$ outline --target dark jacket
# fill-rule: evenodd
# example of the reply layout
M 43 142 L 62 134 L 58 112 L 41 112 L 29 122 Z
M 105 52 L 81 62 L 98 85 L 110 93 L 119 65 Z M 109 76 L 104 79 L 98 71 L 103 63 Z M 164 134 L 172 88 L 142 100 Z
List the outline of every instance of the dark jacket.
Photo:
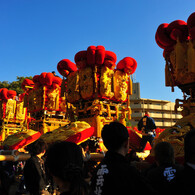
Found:
M 38 195 L 41 194 L 41 191 L 44 190 L 48 183 L 47 184 L 47 179 L 45 173 L 44 164 L 41 165 L 41 163 L 40 159 L 36 156 L 32 156 L 31 158 L 27 160 L 24 169 L 24 178 L 26 187 L 29 192 L 34 195 Z
M 146 116 L 144 116 L 138 123 L 138 130 L 140 130 L 144 129 L 144 130 L 146 133 L 152 131 L 150 130 L 156 129 L 156 126 L 154 121 L 153 118 Z M 144 122 L 145 120 L 146 122 L 147 123 Z
M 175 194 L 175 185 L 176 179 L 179 173 L 183 170 L 183 166 L 182 166 L 178 164 L 163 164 L 165 165 L 158 166 L 149 170 L 147 173 L 147 177 L 150 182 L 155 190 L 159 192 L 159 194 L 163 194 L 161 195 L 168 194 Z
M 141 176 L 140 174 L 135 167 L 131 166 L 126 160 L 125 157 L 117 153 L 111 152 L 107 152 L 104 159 L 103 160 L 98 166 L 92 178 L 91 189 L 91 194 L 105 195 L 124 194 L 148 194 L 146 193 L 154 194 L 152 190 L 146 182 Z
M 186 164 L 185 163 L 183 171 L 179 174 L 177 178 L 177 182 L 175 188 L 177 191 L 177 195 L 181 195 L 185 194 L 190 195 L 194 195 L 195 193 L 195 169 L 194 169 L 188 165 Z

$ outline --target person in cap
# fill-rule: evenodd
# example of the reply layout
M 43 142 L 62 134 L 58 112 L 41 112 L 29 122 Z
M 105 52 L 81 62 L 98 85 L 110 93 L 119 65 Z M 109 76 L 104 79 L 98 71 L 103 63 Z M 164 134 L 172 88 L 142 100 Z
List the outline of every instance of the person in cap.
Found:
M 95 171 L 92 177 L 91 184 L 91 194 L 99 195 L 116 194 L 140 194 L 147 193 L 154 194 L 153 190 L 150 187 L 143 178 L 135 167 L 131 166 L 128 162 L 125 157 L 128 152 L 129 148 L 129 136 L 127 128 L 123 124 L 116 122 L 112 122 L 104 126 L 102 130 L 102 138 L 104 144 L 108 150 L 105 155 L 104 159 L 102 161 L 98 166 Z
M 149 142 L 151 146 L 152 146 L 154 138 L 156 135 L 156 131 L 155 133 L 156 126 L 154 121 L 152 117 L 149 116 L 149 112 L 145 111 L 145 115 L 144 116 L 138 123 L 138 130 L 142 131 L 142 138 L 140 144 L 140 149 L 139 149 L 141 153 L 143 151 L 147 143 L 148 142 Z
M 168 142 L 160 142 L 155 145 L 154 150 L 155 159 L 156 163 L 157 166 L 149 169 L 146 175 L 146 176 L 151 183 L 154 189 L 158 191 L 160 195 L 169 194 L 174 194 L 175 192 L 175 185 L 176 179 L 179 173 L 183 170 L 183 166 L 177 163 L 175 163 L 174 150 L 173 146 Z
M 55 77 L 56 76 L 56 72 L 54 71 L 52 71 L 52 73 Z

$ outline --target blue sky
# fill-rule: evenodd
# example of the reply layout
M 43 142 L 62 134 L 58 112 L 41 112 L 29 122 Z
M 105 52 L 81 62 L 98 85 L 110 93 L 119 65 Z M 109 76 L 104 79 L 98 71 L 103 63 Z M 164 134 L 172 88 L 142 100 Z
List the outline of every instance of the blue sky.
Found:
M 119 0 L 50 0 L 0 0 L 0 65 L 1 69 L 0 74 L 0 81 L 15 81 L 17 76 L 32 76 L 46 72 L 57 71 L 57 63 L 62 59 L 69 59 L 74 62 L 74 55 L 81 50 L 86 50 L 89 45 L 103 45 L 108 50 L 115 52 L 117 55 L 117 62 L 128 56 L 132 57 L 139 63 L 135 73 L 136 81 L 140 83 L 142 98 L 159 99 L 173 101 L 177 98 L 182 98 L 182 94 L 179 89 L 175 88 L 175 93 L 171 92 L 171 87 L 165 87 L 165 74 L 164 76 L 165 61 L 162 55 L 163 50 L 159 48 L 155 41 L 155 33 L 158 27 L 162 23 L 169 23 L 178 19 L 186 21 L 190 14 L 195 12 L 195 0 L 189 0 Z

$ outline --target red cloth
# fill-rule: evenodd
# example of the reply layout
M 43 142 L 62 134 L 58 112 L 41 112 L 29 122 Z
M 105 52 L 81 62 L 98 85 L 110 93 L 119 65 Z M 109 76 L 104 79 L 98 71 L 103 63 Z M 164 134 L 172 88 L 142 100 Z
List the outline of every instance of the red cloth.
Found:
M 128 130 L 129 134 L 129 139 L 130 145 L 131 145 L 139 147 L 140 146 L 141 138 L 137 133 L 131 130 Z
M 141 139 L 142 139 L 135 131 L 128 129 L 129 135 L 129 139 L 130 147 L 132 147 L 136 149 L 138 149 L 140 146 Z M 151 150 L 152 148 L 149 142 L 148 141 L 144 149 L 145 150 Z
M 94 133 L 95 129 L 94 127 L 89 127 L 91 128 L 88 128 L 72 136 L 67 139 L 66 140 L 66 141 L 73 142 L 77 144 L 78 144 L 82 142 L 91 137 Z
M 94 134 L 94 129 L 95 131 L 94 127 L 89 127 L 91 128 L 88 128 L 72 136 L 65 140 L 64 141 L 74 142 L 74 143 L 78 144 L 84 141 L 89 138 Z M 9 148 L 14 150 L 14 149 L 16 150 L 20 148 L 24 147 L 29 144 L 37 140 L 42 134 L 41 132 L 39 132 L 35 133 L 35 134 L 28 137 L 18 142 L 11 146 L 9 146 Z
M 16 150 L 25 146 L 37 140 L 42 134 L 39 132 L 35 133 L 34 135 L 27 137 L 27 138 L 20 141 L 11 146 L 9 146 L 10 149 L 15 150 Z
M 149 142 L 148 141 L 144 149 L 145 150 L 151 150 L 152 148 Z

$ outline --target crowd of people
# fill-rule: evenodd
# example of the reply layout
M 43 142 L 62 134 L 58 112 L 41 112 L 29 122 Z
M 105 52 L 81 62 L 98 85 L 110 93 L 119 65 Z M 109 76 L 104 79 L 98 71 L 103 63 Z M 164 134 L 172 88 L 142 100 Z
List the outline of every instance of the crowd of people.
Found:
M 155 157 L 155 162 L 143 170 L 137 169 L 136 164 L 132 163 L 134 161 L 139 161 L 134 150 L 129 153 L 129 135 L 126 127 L 120 123 L 116 122 L 112 122 L 104 126 L 102 130 L 102 138 L 104 144 L 108 150 L 103 159 L 92 171 L 87 167 L 87 163 L 90 159 L 89 151 L 86 146 L 85 149 L 87 157 L 82 153 L 83 148 L 75 143 L 62 141 L 56 142 L 49 146 L 41 139 L 39 139 L 27 147 L 27 149 L 31 155 L 31 158 L 26 161 L 23 171 L 23 180 L 26 192 L 26 194 L 35 195 L 49 195 L 53 194 L 66 195 L 85 195 L 130 194 L 185 194 L 191 195 L 195 193 L 195 189 L 193 183 L 195 179 L 195 128 L 186 134 L 184 141 L 185 163 L 182 165 L 175 162 L 173 146 L 167 142 L 161 142 L 157 144 L 154 149 Z M 0 170 L 0 186 L 3 187 L 5 178 L 3 170 Z M 6 189 L 4 189 L 4 194 L 6 194 Z

